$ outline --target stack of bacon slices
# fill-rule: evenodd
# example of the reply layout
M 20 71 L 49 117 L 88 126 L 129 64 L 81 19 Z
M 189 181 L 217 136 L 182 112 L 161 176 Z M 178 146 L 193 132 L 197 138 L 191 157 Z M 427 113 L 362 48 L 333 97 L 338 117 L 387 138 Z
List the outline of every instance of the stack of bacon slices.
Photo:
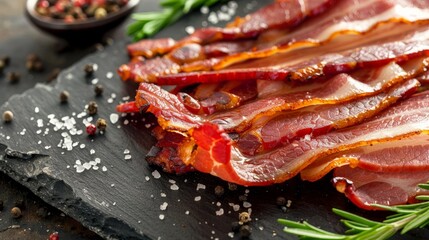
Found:
M 132 60 L 117 70 L 122 79 L 140 82 L 135 101 L 119 105 L 118 112 L 149 112 L 157 116 L 158 126 L 152 130 L 158 141 L 146 159 L 151 163 L 161 166 L 165 171 L 179 173 L 195 170 L 211 174 L 227 181 L 248 186 L 261 186 L 283 182 L 299 174 L 303 180 L 315 181 L 334 170 L 333 184 L 359 207 L 373 210 L 372 203 L 395 205 L 414 201 L 415 196 L 424 193 L 416 184 L 429 181 L 429 99 L 427 67 L 429 63 L 429 0 L 278 0 L 242 18 L 238 18 L 223 28 L 203 28 L 181 40 L 165 39 L 144 40 L 127 46 Z M 160 85 L 175 85 L 172 91 L 163 90 Z

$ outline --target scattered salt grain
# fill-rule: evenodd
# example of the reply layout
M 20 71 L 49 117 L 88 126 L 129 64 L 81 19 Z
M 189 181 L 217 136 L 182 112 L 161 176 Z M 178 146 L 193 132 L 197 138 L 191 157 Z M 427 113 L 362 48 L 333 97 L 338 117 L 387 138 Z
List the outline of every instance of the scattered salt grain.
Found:
M 248 208 L 250 208 L 252 206 L 251 203 L 250 203 L 246 201 L 243 202 L 243 207 Z
M 41 128 L 42 127 L 44 126 L 43 121 L 43 119 L 37 119 L 37 127 Z
M 130 152 L 130 150 L 129 149 L 125 149 L 124 152 L 124 154 L 129 154 Z
M 103 172 L 106 172 L 107 171 L 107 167 L 105 166 L 103 166 L 102 169 Z
M 217 211 L 216 210 L 216 215 L 219 216 L 223 215 L 224 214 L 224 210 L 225 209 L 221 208 Z
M 116 185 L 112 183 L 110 186 L 113 187 Z
M 132 155 L 128 155 L 130 154 L 124 156 L 125 161 L 126 160 L 130 160 L 132 157 Z
M 160 210 L 164 211 L 165 210 L 167 209 L 168 204 L 169 203 L 165 202 L 161 205 L 160 206 Z
M 91 168 L 94 170 L 98 170 L 99 168 L 99 167 L 95 165 Z
M 106 75 L 107 78 L 110 79 L 113 77 L 113 73 L 111 72 L 107 72 Z
M 196 190 L 198 191 L 198 190 L 202 189 L 206 189 L 206 185 L 199 183 L 198 182 Z
M 190 215 L 188 214 L 190 213 L 188 209 L 186 212 L 185 210 L 185 214 L 188 215 Z
M 95 79 L 91 80 L 91 84 L 95 85 L 96 84 L 100 81 L 99 80 L 98 78 L 93 78 Z
M 90 163 L 86 162 L 82 165 L 86 170 L 89 170 L 92 166 Z
M 193 34 L 195 32 L 195 28 L 192 26 L 187 26 L 185 29 L 186 33 L 189 34 Z
M 76 160 L 75 163 L 77 165 L 81 165 L 82 164 L 80 160 Z
M 164 220 L 165 217 L 164 214 L 160 214 L 159 217 L 160 220 Z
M 34 109 L 35 113 L 39 113 L 39 107 L 35 107 L 35 111 Z
M 145 176 L 145 180 L 148 181 L 150 180 L 150 177 L 149 176 Z
M 129 120 L 127 119 L 125 119 L 123 123 L 124 125 L 128 125 L 129 124 Z
M 204 6 L 200 8 L 200 12 L 203 14 L 208 14 L 209 12 L 209 8 L 206 6 Z
M 76 172 L 79 173 L 83 172 L 85 169 L 82 165 L 77 165 L 76 168 Z
M 112 113 L 110 116 L 110 121 L 112 124 L 116 124 L 119 119 L 119 115 L 115 113 Z
M 91 155 L 95 154 L 95 150 L 93 149 L 91 149 L 90 152 Z
M 85 148 L 85 144 L 81 143 L 83 144 L 80 144 L 80 148 L 83 149 Z
M 161 177 L 160 173 L 156 170 L 155 169 L 152 173 L 152 175 L 155 179 L 159 179 Z
M 200 201 L 201 200 L 201 196 L 196 196 L 194 199 L 194 201 Z
M 175 191 L 178 190 L 179 190 L 179 189 L 178 185 L 174 184 L 170 186 L 170 189 Z
M 99 158 L 95 158 L 94 160 L 97 164 L 100 163 L 101 163 L 101 159 Z

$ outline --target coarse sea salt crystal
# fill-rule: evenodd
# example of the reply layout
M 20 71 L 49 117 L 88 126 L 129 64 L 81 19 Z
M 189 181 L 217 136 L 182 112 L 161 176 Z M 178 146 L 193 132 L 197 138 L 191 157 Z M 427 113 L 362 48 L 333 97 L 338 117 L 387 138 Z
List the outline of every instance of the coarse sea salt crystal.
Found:
M 130 152 L 130 150 L 129 149 L 125 149 L 124 152 L 124 154 L 129 154 Z
M 98 83 L 99 81 L 99 79 L 97 78 L 94 79 L 90 82 L 94 85 Z
M 191 34 L 195 32 L 195 28 L 192 26 L 187 26 L 185 29 L 185 30 L 187 34 Z
M 105 166 L 103 166 L 102 169 L 103 172 L 106 172 L 107 171 L 107 167 Z
M 106 75 L 107 78 L 110 79 L 113 77 L 113 73 L 111 72 L 107 72 Z
M 149 176 L 145 176 L 145 180 L 148 181 L 150 180 L 150 177 Z
M 162 178 L 161 177 L 160 173 L 156 170 L 155 169 L 152 173 L 152 176 L 156 179 Z
M 40 109 L 39 111 L 39 107 L 35 107 L 35 111 L 34 109 L 35 113 L 39 113 Z
M 160 214 L 159 217 L 160 220 L 164 220 L 165 216 L 164 214 Z
M 43 119 L 37 119 L 37 127 L 41 128 L 41 126 L 42 128 L 44 124 L 43 123 Z
M 129 160 L 133 157 L 130 155 L 125 155 L 124 158 L 125 160 Z
M 178 190 L 179 190 L 179 186 L 175 184 L 174 184 L 170 186 L 170 189 L 175 191 Z
M 110 121 L 112 124 L 116 124 L 117 123 L 119 119 L 119 115 L 115 113 L 111 113 L 113 114 L 110 114 Z
M 76 172 L 79 173 L 83 172 L 85 169 L 82 165 L 77 165 L 76 168 Z
M 199 183 L 198 182 L 196 189 L 197 191 L 201 189 L 206 189 L 206 185 Z
M 194 199 L 194 201 L 200 201 L 201 200 L 201 196 L 196 196 Z
M 100 163 L 101 163 L 101 159 L 99 158 L 95 158 L 94 160 L 97 164 Z
M 161 205 L 160 206 L 160 210 L 164 211 L 165 210 L 167 209 L 168 205 L 168 204 L 169 203 L 165 202 Z
M 94 170 L 98 170 L 99 168 L 99 167 L 95 165 L 91 168 Z
M 92 166 L 90 163 L 86 162 L 82 165 L 86 170 L 89 170 Z
M 224 210 L 225 209 L 221 208 L 219 210 L 215 212 L 217 216 L 220 216 L 224 214 Z

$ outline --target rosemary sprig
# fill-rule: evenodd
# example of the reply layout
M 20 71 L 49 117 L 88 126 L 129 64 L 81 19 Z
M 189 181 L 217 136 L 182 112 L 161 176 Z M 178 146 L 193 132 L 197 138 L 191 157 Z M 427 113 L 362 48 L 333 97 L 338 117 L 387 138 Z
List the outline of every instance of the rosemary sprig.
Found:
M 285 225 L 284 232 L 299 236 L 302 239 L 314 239 L 357 240 L 380 240 L 387 239 L 399 231 L 404 234 L 413 229 L 426 227 L 429 223 L 429 195 L 423 195 L 415 197 L 422 202 L 419 203 L 394 206 L 389 206 L 373 204 L 373 206 L 396 213 L 389 216 L 382 222 L 374 221 L 365 218 L 345 211 L 333 208 L 333 212 L 343 218 L 341 221 L 348 229 L 345 234 L 341 234 L 325 231 L 314 226 L 305 221 L 303 222 L 297 222 L 284 219 L 277 219 L 280 224 Z M 424 189 L 429 190 L 429 181 L 428 183 L 419 185 L 419 187 Z
M 132 15 L 132 19 L 136 21 L 128 26 L 127 33 L 128 35 L 132 36 L 135 41 L 151 36 L 155 34 L 165 27 L 176 21 L 183 16 L 194 10 L 203 6 L 207 6 L 208 7 L 218 2 L 220 2 L 223 0 L 163 0 L 159 3 L 163 11 L 155 12 L 150 12 L 136 13 Z

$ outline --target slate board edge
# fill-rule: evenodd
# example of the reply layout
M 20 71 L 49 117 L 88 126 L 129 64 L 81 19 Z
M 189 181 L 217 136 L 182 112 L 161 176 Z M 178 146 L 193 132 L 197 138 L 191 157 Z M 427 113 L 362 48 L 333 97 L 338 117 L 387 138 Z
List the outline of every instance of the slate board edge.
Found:
M 55 178 L 47 174 L 41 174 L 34 176 L 38 178 L 38 182 L 12 169 L 5 161 L 31 161 L 35 158 L 51 158 L 48 155 L 34 154 L 31 158 L 25 159 L 17 157 L 9 158 L 6 152 L 8 146 L 0 142 L 0 171 L 10 177 L 19 184 L 24 186 L 39 197 L 48 204 L 62 211 L 74 219 L 78 221 L 83 225 L 105 239 L 151 239 L 143 233 L 139 234 L 136 230 L 113 216 L 109 217 L 106 217 L 105 213 L 101 213 L 101 211 L 94 208 L 84 201 L 83 201 L 72 192 L 67 195 L 74 197 L 73 199 L 56 196 L 56 201 L 49 201 L 53 196 L 48 192 L 38 191 L 38 189 L 42 189 L 48 186 L 52 186 L 57 183 L 65 185 L 67 189 L 73 189 L 63 181 Z M 22 94 L 12 96 L 4 105 L 7 105 L 9 101 L 31 93 L 34 89 L 30 89 Z M 105 220 L 114 220 L 110 226 Z M 28 153 L 22 152 L 19 153 L 25 155 Z M 79 213 L 75 210 L 79 208 L 80 209 Z M 35 88 L 40 87 L 38 84 Z
M 84 226 L 104 238 L 109 239 L 124 239 L 124 235 L 128 239 L 151 239 L 143 233 L 138 233 L 136 229 L 121 221 L 113 216 L 110 216 L 117 222 L 111 226 L 107 226 L 105 220 L 110 218 L 104 217 L 102 211 L 97 210 L 74 195 L 75 199 L 73 200 L 80 204 L 78 208 L 83 208 L 87 214 L 83 215 L 75 211 L 75 206 L 72 208 L 56 203 L 59 201 L 49 201 L 50 196 L 46 193 L 42 194 L 36 190 L 44 185 L 38 185 L 36 181 L 20 181 L 18 179 L 29 178 L 13 170 L 3 162 L 7 157 L 6 150 L 9 147 L 3 143 L 0 143 L 0 171 L 9 176 L 19 184 L 23 185 L 32 192 L 40 197 L 43 201 L 52 206 L 59 209 L 71 217 L 80 222 Z M 66 81 L 66 74 L 73 71 L 74 68 L 81 63 L 86 61 L 94 57 L 103 52 L 101 51 L 90 54 L 74 64 L 70 67 L 62 70 L 55 83 L 50 85 L 48 84 L 38 83 L 33 87 L 20 94 L 16 94 L 10 97 L 0 108 L 3 108 L 18 99 L 23 98 L 27 95 L 31 95 L 37 88 L 54 88 L 59 89 L 63 81 Z M 46 184 L 53 184 L 60 181 L 64 184 L 66 184 L 62 181 L 46 174 L 42 175 L 50 182 Z M 124 45 L 126 41 L 118 41 L 114 46 L 110 46 L 110 48 L 115 48 Z M 11 160 L 20 161 L 32 161 L 17 158 Z M 97 221 L 97 224 L 88 220 L 92 218 L 91 217 Z M 42 157 L 42 155 L 38 155 L 37 157 Z M 51 156 L 43 156 L 47 158 Z M 125 231 L 128 234 L 124 234 Z

